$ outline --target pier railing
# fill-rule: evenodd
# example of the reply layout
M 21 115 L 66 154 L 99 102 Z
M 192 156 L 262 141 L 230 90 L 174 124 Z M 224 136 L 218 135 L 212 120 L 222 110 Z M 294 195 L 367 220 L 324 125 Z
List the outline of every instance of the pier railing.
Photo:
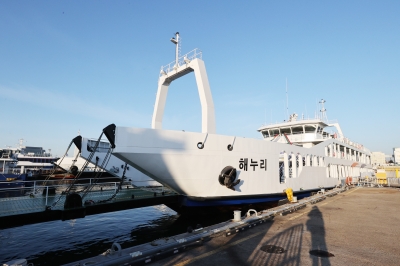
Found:
M 351 178 L 351 184 L 352 184 L 359 187 L 381 187 L 385 186 L 390 187 L 400 187 L 400 178 L 382 178 L 374 176 L 372 177 L 364 176 L 366 177 Z

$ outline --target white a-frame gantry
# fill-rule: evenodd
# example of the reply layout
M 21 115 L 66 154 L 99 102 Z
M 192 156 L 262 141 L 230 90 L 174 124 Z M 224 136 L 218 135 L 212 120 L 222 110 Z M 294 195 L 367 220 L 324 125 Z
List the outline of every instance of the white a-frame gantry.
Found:
M 152 129 L 162 129 L 162 122 L 165 106 L 169 85 L 175 80 L 191 72 L 194 72 L 198 89 L 202 111 L 202 133 L 208 133 L 215 134 L 216 132 L 214 106 L 211 92 L 204 62 L 201 58 L 202 54 L 200 50 L 196 49 L 181 57 L 179 57 L 179 32 L 176 33 L 176 38 L 172 38 L 171 40 L 176 46 L 176 60 L 168 65 L 162 67 L 158 83 L 158 88 L 152 121 Z

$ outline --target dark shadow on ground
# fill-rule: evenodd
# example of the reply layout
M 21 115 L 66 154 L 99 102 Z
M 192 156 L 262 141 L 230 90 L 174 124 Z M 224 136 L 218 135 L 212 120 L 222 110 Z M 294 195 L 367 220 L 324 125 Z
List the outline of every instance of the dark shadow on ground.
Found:
M 298 225 L 295 225 L 276 235 L 270 239 L 265 242 L 259 243 L 258 247 L 249 258 L 250 265 L 289 265 L 296 266 L 300 265 L 300 254 L 303 242 L 302 236 L 303 232 L 303 225 L 302 224 Z M 283 253 L 269 253 L 265 251 L 267 247 L 271 246 L 275 246 L 277 248 L 283 248 Z M 272 247 L 272 252 L 274 249 Z
M 311 235 L 311 245 L 310 250 L 328 251 L 325 235 L 326 234 L 325 229 L 323 217 L 321 212 L 317 206 L 314 206 L 308 215 L 309 218 L 306 224 L 307 228 Z M 330 266 L 331 264 L 328 257 L 320 257 L 309 254 L 312 261 L 313 266 L 319 265 Z

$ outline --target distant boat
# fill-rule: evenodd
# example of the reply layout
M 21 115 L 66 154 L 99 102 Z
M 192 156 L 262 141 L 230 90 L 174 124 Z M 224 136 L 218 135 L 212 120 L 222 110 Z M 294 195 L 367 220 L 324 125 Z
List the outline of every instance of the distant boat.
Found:
M 9 175 L 11 177 L 25 176 L 24 179 L 33 179 L 37 176 L 44 175 L 53 171 L 54 167 L 54 162 L 58 160 L 58 158 L 54 156 L 50 152 L 46 152 L 42 147 L 24 146 L 23 143 L 23 139 L 20 139 L 19 146 L 14 148 L 10 147 L 0 149 L 0 162 L 4 166 L 0 166 L 1 170 L 0 173 Z

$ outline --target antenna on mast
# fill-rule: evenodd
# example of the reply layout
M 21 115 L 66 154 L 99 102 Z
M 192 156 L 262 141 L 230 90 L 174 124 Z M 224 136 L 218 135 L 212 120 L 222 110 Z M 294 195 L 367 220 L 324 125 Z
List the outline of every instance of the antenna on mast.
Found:
M 179 32 L 176 32 L 175 35 L 175 37 L 171 38 L 171 40 L 170 41 L 176 45 L 176 56 L 175 54 L 176 59 L 175 66 L 173 67 L 178 68 L 179 66 L 178 60 L 179 56 Z
M 321 105 L 321 111 L 320 109 L 321 115 L 321 120 L 325 120 L 326 122 L 328 121 L 326 113 L 326 109 L 324 107 L 324 103 L 327 102 L 323 99 L 322 98 L 319 102 Z
M 286 79 L 286 110 L 287 118 L 289 118 L 288 109 L 288 97 L 287 82 L 287 77 Z
M 22 148 L 23 146 L 24 139 L 20 138 L 22 139 L 19 139 L 19 148 Z

